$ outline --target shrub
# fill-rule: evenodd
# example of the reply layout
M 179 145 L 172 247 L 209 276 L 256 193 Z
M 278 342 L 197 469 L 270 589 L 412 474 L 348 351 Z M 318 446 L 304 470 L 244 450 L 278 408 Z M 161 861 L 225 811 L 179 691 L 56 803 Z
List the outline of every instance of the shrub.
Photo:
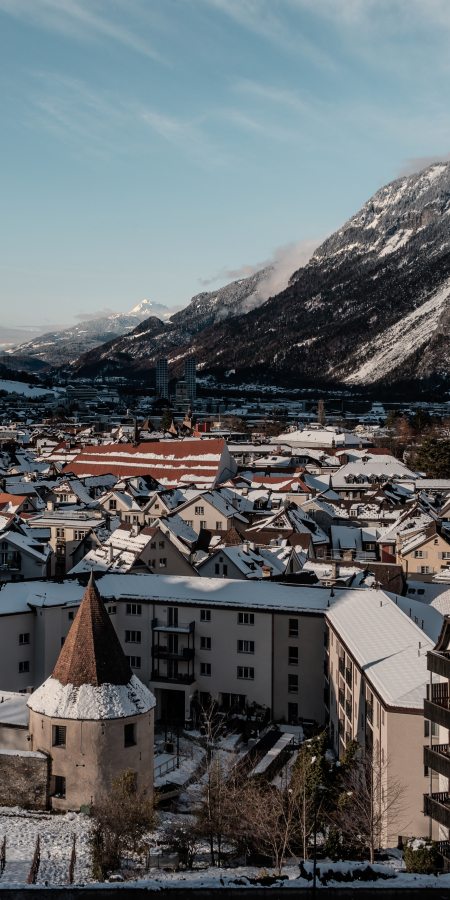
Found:
M 412 838 L 407 841 L 404 851 L 404 859 L 408 872 L 414 873 L 427 874 L 439 867 L 439 852 L 436 842 L 425 839 L 418 839 Z

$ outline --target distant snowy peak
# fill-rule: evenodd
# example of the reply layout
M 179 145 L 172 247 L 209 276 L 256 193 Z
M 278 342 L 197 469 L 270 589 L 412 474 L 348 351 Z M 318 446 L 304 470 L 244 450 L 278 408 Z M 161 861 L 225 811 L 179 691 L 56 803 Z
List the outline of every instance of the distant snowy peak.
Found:
M 162 318 L 161 313 L 166 314 L 169 316 L 174 312 L 166 306 L 162 304 L 144 299 L 143 301 L 127 313 L 127 315 L 137 316 L 144 319 L 150 316 L 156 316 Z

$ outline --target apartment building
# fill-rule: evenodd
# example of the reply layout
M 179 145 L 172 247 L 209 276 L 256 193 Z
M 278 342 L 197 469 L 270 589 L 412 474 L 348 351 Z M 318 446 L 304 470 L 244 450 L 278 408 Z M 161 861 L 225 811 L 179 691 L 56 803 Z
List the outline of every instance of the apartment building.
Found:
M 269 582 L 247 582 L 224 579 L 167 576 L 107 574 L 97 580 L 98 588 L 133 671 L 152 690 L 157 700 L 156 719 L 167 713 L 183 720 L 190 717 L 191 702 L 197 698 L 204 703 L 212 696 L 225 706 L 235 702 L 269 707 L 276 719 L 302 718 L 324 724 L 323 681 L 324 614 L 330 601 L 328 590 L 301 586 L 289 587 Z M 6 585 L 0 593 L 0 686 L 6 690 L 22 691 L 38 686 L 51 673 L 84 592 L 83 585 L 67 581 L 61 584 L 50 582 L 33 582 Z
M 336 599 L 325 613 L 328 628 L 327 645 L 324 654 L 324 697 L 329 717 L 331 738 L 339 759 L 351 738 L 370 749 L 379 768 L 380 794 L 375 801 L 386 807 L 382 839 L 383 846 L 395 846 L 399 836 L 422 836 L 428 832 L 428 825 L 424 818 L 423 795 L 429 784 L 429 773 L 423 762 L 424 745 L 429 742 L 430 720 L 424 720 L 424 696 L 427 679 L 427 652 L 433 648 L 442 623 L 442 617 L 432 608 L 408 598 L 408 611 L 402 609 L 392 596 L 380 591 L 366 591 L 363 596 L 357 591 L 338 591 Z M 402 786 L 402 809 L 400 813 L 388 808 L 389 788 L 396 783 Z M 431 725 L 431 740 L 437 744 L 440 737 Z M 437 837 L 437 827 L 433 828 L 433 836 Z
M 49 544 L 53 552 L 50 558 L 51 576 L 64 577 L 77 560 L 73 556 L 90 531 L 104 525 L 105 521 L 100 510 L 86 511 L 78 509 L 62 510 L 46 509 L 43 513 L 28 520 L 28 525 L 33 529 L 48 529 L 50 533 Z
M 399 534 L 397 538 L 396 551 L 397 562 L 401 563 L 406 577 L 412 577 L 416 580 L 430 581 L 433 575 L 449 568 L 450 564 L 450 532 L 446 529 L 441 527 L 440 523 L 433 520 L 429 526 L 412 537 L 405 539 Z
M 439 830 L 440 852 L 450 864 L 450 845 L 449 841 L 450 817 L 450 757 L 449 753 L 450 741 L 450 706 L 449 697 L 450 675 L 450 616 L 446 615 L 444 619 L 443 628 L 434 648 L 427 653 L 427 667 L 429 674 L 429 681 L 424 702 L 424 712 L 425 722 L 432 723 L 428 728 L 429 739 L 423 750 L 423 763 L 430 773 L 427 791 L 424 795 L 424 812 L 429 818 L 429 832 L 433 834 L 437 826 Z

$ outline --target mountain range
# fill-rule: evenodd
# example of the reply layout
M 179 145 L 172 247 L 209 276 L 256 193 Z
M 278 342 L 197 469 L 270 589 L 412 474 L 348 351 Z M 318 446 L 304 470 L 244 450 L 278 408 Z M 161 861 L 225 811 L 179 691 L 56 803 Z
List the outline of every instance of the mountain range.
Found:
M 284 290 L 259 305 L 258 288 L 268 276 L 268 268 L 216 291 L 196 295 L 189 305 L 164 321 L 152 315 L 127 332 L 83 353 L 72 365 L 80 376 L 119 369 L 136 377 L 155 366 L 157 357 L 168 356 L 171 374 L 181 374 L 185 357 L 195 355 L 201 372 L 219 375 L 234 369 L 241 377 L 284 378 L 299 382 L 318 381 L 334 384 L 391 384 L 424 379 L 447 380 L 449 370 L 450 292 L 450 163 L 436 163 L 418 173 L 400 177 L 376 192 L 360 211 L 320 245 L 306 265 L 292 274 Z

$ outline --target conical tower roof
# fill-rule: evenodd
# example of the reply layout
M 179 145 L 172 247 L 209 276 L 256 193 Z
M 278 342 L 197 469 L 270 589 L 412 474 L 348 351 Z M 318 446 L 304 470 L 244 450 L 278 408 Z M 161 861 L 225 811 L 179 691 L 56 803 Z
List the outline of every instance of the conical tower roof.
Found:
M 109 616 L 96 586 L 92 573 L 82 601 L 69 633 L 63 646 L 51 677 L 64 686 L 70 684 L 77 688 L 87 684 L 98 687 L 104 684 L 119 685 L 126 685 L 131 681 L 132 672 Z

